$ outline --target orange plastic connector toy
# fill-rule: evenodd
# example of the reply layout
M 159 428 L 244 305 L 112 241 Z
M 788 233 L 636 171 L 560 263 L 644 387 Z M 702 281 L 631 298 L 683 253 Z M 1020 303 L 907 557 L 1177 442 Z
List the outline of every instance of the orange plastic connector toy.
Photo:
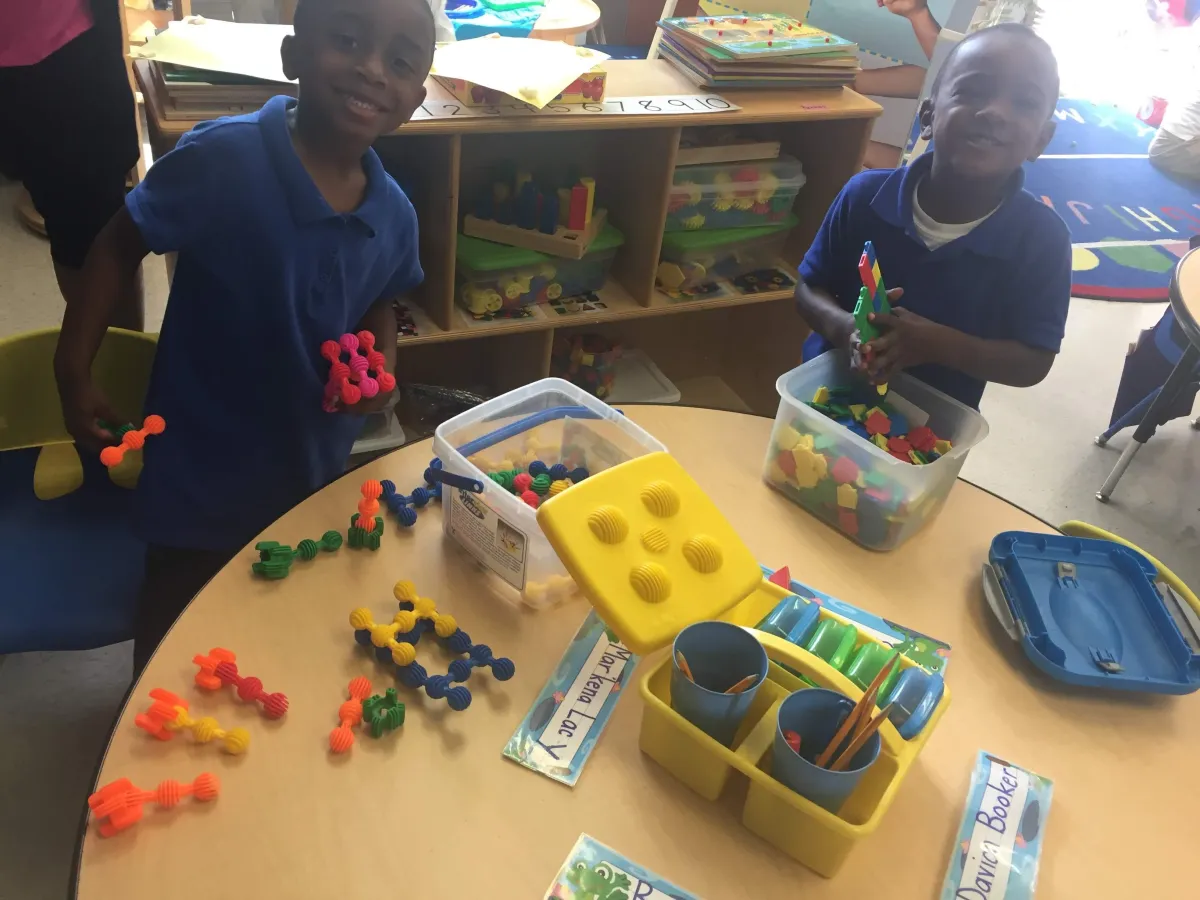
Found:
M 163 433 L 165 429 L 165 421 L 162 416 L 154 415 L 145 416 L 141 429 L 127 431 L 123 434 L 119 445 L 105 447 L 100 454 L 100 462 L 107 467 L 111 468 L 121 463 L 127 450 L 135 450 L 143 448 L 146 437 Z
M 342 703 L 338 710 L 339 726 L 330 733 L 329 742 L 331 751 L 338 754 L 346 752 L 353 746 L 355 738 L 352 728 L 361 722 L 363 715 L 363 701 L 371 695 L 372 689 L 369 681 L 366 677 L 358 676 L 350 682 L 348 688 L 350 699 Z
M 145 713 L 137 714 L 134 724 L 160 740 L 170 740 L 176 731 L 189 730 L 197 743 L 207 743 L 214 740 L 221 740 L 224 751 L 234 755 L 244 753 L 248 748 L 250 736 L 245 728 L 235 728 L 225 731 L 212 717 L 191 718 L 188 712 L 188 703 L 171 692 L 161 688 L 155 688 L 149 694 L 154 701 Z
M 130 827 L 142 819 L 144 803 L 153 802 L 164 809 L 174 807 L 185 797 L 191 795 L 201 802 L 211 801 L 218 796 L 220 785 L 218 778 L 210 773 L 202 773 L 191 784 L 170 780 L 163 781 L 152 791 L 138 788 L 126 778 L 116 779 L 88 797 L 88 806 L 98 823 L 98 830 L 101 836 L 110 837 Z
M 382 494 L 382 484 L 376 480 L 367 480 L 361 486 L 362 499 L 358 504 L 359 517 L 356 525 L 368 533 L 374 530 L 376 522 L 375 518 L 380 506 L 378 501 Z
M 236 665 L 236 654 L 224 648 L 212 648 L 207 656 L 198 654 L 193 657 L 193 662 L 201 668 L 194 677 L 197 686 L 206 690 L 218 690 L 224 685 L 234 685 L 239 699 L 245 702 L 258 702 L 265 717 L 276 720 L 287 713 L 289 702 L 285 694 L 265 691 L 261 680 L 252 676 L 241 676 Z

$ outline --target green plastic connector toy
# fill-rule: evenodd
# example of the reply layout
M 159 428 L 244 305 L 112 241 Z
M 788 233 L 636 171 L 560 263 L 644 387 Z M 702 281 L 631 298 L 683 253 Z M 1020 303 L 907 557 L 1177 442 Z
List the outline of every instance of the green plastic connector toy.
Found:
M 388 688 L 383 696 L 375 695 L 363 701 L 363 721 L 369 725 L 371 736 L 378 738 L 402 725 L 405 718 L 405 705 L 398 700 L 396 688 Z
M 256 543 L 255 549 L 259 554 L 259 561 L 252 564 L 252 573 L 274 580 L 285 578 L 289 574 L 292 563 L 298 558 L 307 561 L 314 559 L 320 551 L 329 552 L 336 551 L 343 544 L 343 538 L 339 532 L 331 530 L 323 534 L 319 542 L 309 539 L 301 540 L 296 549 L 274 541 L 263 541 Z
M 347 537 L 350 548 L 360 549 L 379 550 L 382 536 L 384 532 L 384 521 L 382 516 L 375 515 L 375 528 L 369 532 L 362 528 L 358 527 L 359 513 L 354 513 L 350 519 L 350 526 Z
M 869 319 L 872 314 L 891 314 L 891 308 L 886 289 L 872 243 L 867 241 L 860 259 L 858 267 L 863 286 L 860 290 L 853 314 L 860 341 L 864 344 L 879 336 L 880 332 Z M 887 391 L 887 384 L 876 385 L 879 394 L 885 395 Z

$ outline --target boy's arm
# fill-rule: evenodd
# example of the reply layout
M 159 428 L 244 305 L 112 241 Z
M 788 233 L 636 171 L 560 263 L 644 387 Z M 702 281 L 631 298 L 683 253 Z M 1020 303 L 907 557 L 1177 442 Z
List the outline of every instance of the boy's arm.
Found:
M 928 8 L 927 0 L 881 0 L 881 4 L 893 13 L 907 18 L 921 47 L 927 58 L 932 58 L 941 27 Z
M 797 310 L 808 326 L 836 348 L 851 350 L 851 339 L 855 333 L 855 322 L 852 313 L 842 308 L 835 298 L 825 289 L 810 285 L 801 276 L 794 291 Z
M 144 240 L 126 209 L 122 207 L 103 228 L 91 246 L 82 271 L 83 292 L 79 302 L 67 305 L 54 360 L 54 369 L 67 430 L 79 443 L 94 449 L 114 441 L 114 435 L 97 425 L 97 418 L 118 424 L 122 420 L 91 381 L 91 367 L 118 303 L 122 288 L 148 253 Z

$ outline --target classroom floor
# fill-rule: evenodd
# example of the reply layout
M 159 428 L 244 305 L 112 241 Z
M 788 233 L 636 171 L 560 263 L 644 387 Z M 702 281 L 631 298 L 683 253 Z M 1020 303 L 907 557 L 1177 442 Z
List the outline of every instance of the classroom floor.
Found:
M 1091 438 L 1105 426 L 1127 343 L 1160 316 L 1161 305 L 1073 301 L 1064 349 L 1048 380 L 1029 390 L 989 387 L 982 406 L 992 435 L 970 455 L 964 476 L 1054 524 L 1077 517 L 1113 530 L 1152 551 L 1193 585 L 1200 584 L 1200 481 L 1195 461 L 1200 439 L 1182 419 L 1168 425 L 1143 449 L 1108 506 L 1097 503 L 1093 496 L 1130 434 L 1116 437 L 1108 449 L 1095 448 Z M 81 653 L 27 654 L 7 658 L 0 667 L 0 805 L 0 900 L 59 900 L 67 889 L 74 843 L 90 781 L 114 714 L 126 691 L 130 670 L 130 644 Z M 0 336 L 59 323 L 62 311 L 45 242 L 24 230 L 10 213 L 16 186 L 0 183 Z M 165 272 L 160 259 L 147 262 L 147 326 L 160 324 L 166 296 Z

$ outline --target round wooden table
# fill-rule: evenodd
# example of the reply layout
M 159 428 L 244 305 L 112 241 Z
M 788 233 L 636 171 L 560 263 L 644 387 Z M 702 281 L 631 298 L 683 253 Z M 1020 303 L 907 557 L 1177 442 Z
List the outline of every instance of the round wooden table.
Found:
M 1194 772 L 1200 725 L 1196 698 L 1145 697 L 1072 691 L 1038 674 L 992 620 L 981 593 L 980 570 L 993 535 L 1007 529 L 1050 531 L 1044 523 L 983 490 L 959 481 L 939 517 L 912 541 L 888 555 L 860 549 L 764 485 L 758 476 L 771 420 L 739 414 L 672 407 L 630 407 L 626 413 L 662 441 L 702 485 L 764 564 L 790 566 L 794 578 L 953 644 L 948 676 L 955 698 L 875 834 L 861 842 L 838 877 L 826 882 L 742 828 L 735 797 L 706 803 L 638 751 L 641 701 L 631 682 L 575 788 L 568 788 L 501 758 L 501 751 L 589 609 L 581 600 L 539 614 L 510 607 L 491 595 L 469 556 L 443 538 L 439 511 L 431 506 L 408 532 L 390 522 L 378 553 L 349 549 L 295 566 L 288 579 L 271 583 L 250 577 L 253 550 L 244 551 L 200 593 L 164 640 L 118 719 L 97 784 L 125 776 L 142 788 L 212 770 L 224 783 L 217 802 L 151 812 L 130 832 L 103 840 L 90 825 L 82 841 L 76 890 L 83 900 L 210 900 L 215 894 L 292 899 L 399 895 L 427 900 L 464 897 L 527 900 L 540 897 L 582 831 L 691 891 L 708 898 L 930 898 L 940 886 L 953 846 L 976 751 L 983 748 L 1056 780 L 1041 866 L 1039 898 L 1181 897 L 1195 892 L 1186 861 L 1195 849 L 1200 792 Z M 470 680 L 475 702 L 462 714 L 402 688 L 409 715 L 399 732 L 378 740 L 362 735 L 347 756 L 331 757 L 326 744 L 351 677 L 367 675 L 378 690 L 393 681 L 353 640 L 348 611 L 365 604 L 380 618 L 394 610 L 392 584 L 410 578 L 473 636 L 516 662 L 517 675 L 503 684 L 480 672 Z M 274 524 L 264 536 L 290 544 L 346 524 L 365 478 L 389 478 L 406 490 L 416 484 L 432 453 L 427 441 L 377 460 L 314 495 Z M 132 724 L 156 685 L 188 697 L 194 714 L 214 714 L 223 726 L 246 725 L 254 735 L 248 754 L 234 758 L 182 738 L 159 744 Z M 212 697 L 193 688 L 191 657 L 216 645 L 235 650 L 241 670 L 288 694 L 292 707 L 283 721 L 268 722 L 226 690 Z

